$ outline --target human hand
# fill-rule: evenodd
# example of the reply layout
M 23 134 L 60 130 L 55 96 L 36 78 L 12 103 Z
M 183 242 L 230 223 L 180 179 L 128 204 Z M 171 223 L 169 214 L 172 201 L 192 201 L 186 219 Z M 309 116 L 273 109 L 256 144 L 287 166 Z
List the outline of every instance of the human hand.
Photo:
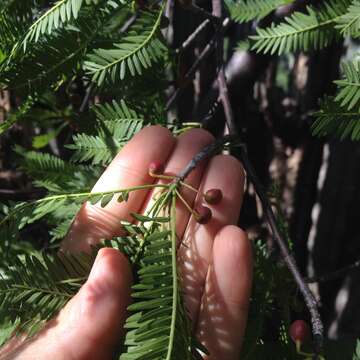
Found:
M 220 204 L 211 206 L 213 217 L 207 225 L 199 225 L 180 202 L 177 207 L 177 236 L 183 240 L 178 252 L 179 265 L 183 280 L 183 290 L 186 305 L 193 321 L 195 334 L 207 348 L 211 355 L 208 359 L 234 360 L 239 358 L 241 342 L 245 328 L 251 286 L 252 268 L 251 249 L 245 233 L 236 226 L 242 201 L 244 178 L 242 167 L 238 161 L 230 156 L 218 155 L 211 159 L 208 164 L 200 164 L 185 181 L 203 192 L 212 188 L 220 188 L 224 196 Z M 78 293 L 54 319 L 35 337 L 27 341 L 13 339 L 0 352 L 0 359 L 75 359 L 110 359 L 124 332 L 123 327 L 127 315 L 126 308 L 130 302 L 131 270 L 125 256 L 115 249 L 101 249 L 98 254 L 88 280 Z M 166 173 L 178 173 L 196 153 L 213 140 L 210 134 L 200 129 L 188 131 L 176 139 L 164 128 L 153 126 L 144 129 L 132 139 L 116 157 L 95 185 L 93 191 L 105 191 L 147 184 L 155 181 L 148 173 L 148 166 L 154 159 L 164 163 Z M 114 199 L 104 208 L 88 203 L 84 204 L 77 216 L 63 244 L 63 250 L 74 252 L 87 250 L 102 239 L 119 235 L 119 220 L 131 220 L 130 212 L 141 212 L 145 208 L 150 195 L 145 191 L 137 191 L 131 194 L 127 202 L 119 203 Z M 190 204 L 202 202 L 190 191 L 184 188 L 183 195 Z

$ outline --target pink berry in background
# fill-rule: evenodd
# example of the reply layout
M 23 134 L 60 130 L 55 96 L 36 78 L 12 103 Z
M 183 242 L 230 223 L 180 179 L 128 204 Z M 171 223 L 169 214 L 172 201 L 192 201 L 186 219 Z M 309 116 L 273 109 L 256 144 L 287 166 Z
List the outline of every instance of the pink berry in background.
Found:
M 161 174 L 163 170 L 163 165 L 160 161 L 156 160 L 155 160 L 150 163 L 148 168 L 150 176 L 152 174 Z
M 291 325 L 289 329 L 289 333 L 291 338 L 295 343 L 300 342 L 298 343 L 303 343 L 308 339 L 309 339 L 311 335 L 311 331 L 309 326 L 308 323 L 303 320 L 295 320 Z

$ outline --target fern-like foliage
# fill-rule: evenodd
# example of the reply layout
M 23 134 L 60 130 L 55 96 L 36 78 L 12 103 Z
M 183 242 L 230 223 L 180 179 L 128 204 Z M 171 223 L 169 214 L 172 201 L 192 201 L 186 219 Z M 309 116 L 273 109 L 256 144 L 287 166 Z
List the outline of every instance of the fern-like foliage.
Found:
M 0 7 L 0 47 L 7 52 L 10 52 L 13 47 L 18 40 L 22 37 L 31 23 L 33 15 L 33 10 L 35 5 L 37 5 L 37 1 L 30 0 L 26 1 L 11 1 L 7 2 L 2 0 Z
M 0 308 L 7 308 L 7 316 L 11 322 L 18 324 L 17 331 L 21 332 L 25 330 L 30 336 L 37 332 L 44 322 L 52 317 L 74 296 L 86 279 L 90 271 L 94 258 L 94 254 L 62 255 L 49 255 L 37 252 L 32 255 L 19 256 L 12 258 L 12 266 L 9 267 L 4 274 L 0 275 Z
M 235 21 L 241 23 L 250 21 L 255 19 L 260 20 L 274 10 L 280 6 L 293 2 L 290 0 L 245 0 L 247 1 L 241 0 L 234 2 L 231 0 L 226 0 L 226 4 L 228 8 L 231 18 Z
M 63 26 L 70 21 L 77 18 L 80 10 L 84 2 L 87 4 L 96 3 L 99 1 L 97 0 L 59 0 L 49 9 L 36 20 L 31 26 L 26 34 L 22 43 L 24 50 L 26 50 L 27 44 L 32 41 L 37 42 L 43 34 L 51 34 L 55 30 Z
M 346 13 L 339 18 L 337 22 L 338 23 L 337 27 L 341 32 L 343 35 L 355 37 L 355 38 L 359 37 L 360 33 L 360 1 L 358 0 L 354 0 L 348 8 Z
M 14 45 L 26 30 L 26 21 L 22 19 L 20 20 L 14 16 L 10 16 L 6 11 L 0 13 L 0 49 L 6 53 L 10 53 Z
M 22 120 L 31 108 L 33 107 L 34 103 L 34 98 L 30 95 L 19 107 L 16 111 L 11 113 L 4 122 L 0 123 L 0 135 L 6 131 L 10 128 L 16 123 Z
M 128 330 L 125 341 L 128 350 L 120 356 L 120 360 L 173 359 L 189 359 L 199 358 L 195 342 L 192 337 L 190 325 L 179 288 L 179 281 L 177 273 L 176 246 L 176 215 L 175 211 L 176 203 L 176 196 L 172 194 L 168 220 L 162 217 L 160 223 L 156 217 L 135 216 L 141 222 L 151 222 L 150 230 L 143 237 L 144 256 L 141 257 L 140 267 L 138 271 L 139 281 L 133 288 L 132 298 L 136 301 L 128 308 L 133 313 L 127 320 L 125 326 Z
M 267 359 L 269 354 L 269 349 L 272 345 L 268 342 L 267 323 L 271 323 L 275 313 L 286 314 L 283 319 L 283 323 L 281 327 L 273 332 L 273 336 L 278 337 L 279 341 L 276 347 L 276 359 L 287 359 L 296 358 L 296 356 L 288 354 L 287 346 L 291 339 L 287 330 L 290 324 L 290 314 L 296 311 L 296 288 L 292 280 L 291 275 L 284 265 L 276 262 L 275 258 L 268 253 L 265 242 L 259 239 L 253 242 L 254 262 L 254 285 L 250 302 L 249 317 L 243 344 L 241 356 L 245 359 Z M 289 291 L 284 292 L 284 288 L 289 288 Z M 270 340 L 271 344 L 274 341 Z
M 123 80 L 127 74 L 134 76 L 137 74 L 141 75 L 144 69 L 151 67 L 153 63 L 164 57 L 167 48 L 159 38 L 161 35 L 159 32 L 163 10 L 163 6 L 158 12 L 154 13 L 146 12 L 142 12 L 135 24 L 131 28 L 127 35 L 123 38 L 121 42 L 113 44 L 113 48 L 109 49 L 96 49 L 93 53 L 89 55 L 88 59 L 84 64 L 84 69 L 92 78 L 93 82 L 100 86 L 107 82 L 115 83 L 119 80 Z
M 127 319 L 125 327 L 128 331 L 125 340 L 125 350 L 120 356 L 119 360 L 162 359 L 201 359 L 198 349 L 207 352 L 197 342 L 192 335 L 191 326 L 180 289 L 180 281 L 177 271 L 177 250 L 176 217 L 177 185 L 172 184 L 164 185 L 156 184 L 104 193 L 60 195 L 37 200 L 31 212 L 47 211 L 55 206 L 55 202 L 78 198 L 85 199 L 104 207 L 116 196 L 121 202 L 127 199 L 129 192 L 145 188 L 162 187 L 165 191 L 161 193 L 147 214 L 132 214 L 138 225 L 123 223 L 129 235 L 124 238 L 107 241 L 104 245 L 120 248 L 127 253 L 133 265 L 138 281 L 133 287 L 132 296 L 135 302 L 128 308 L 133 314 Z M 19 324 L 18 330 L 26 329 L 31 334 L 36 333 L 43 323 L 54 315 L 77 291 L 87 278 L 95 253 L 88 255 L 56 255 L 52 257 L 45 255 L 27 255 L 22 259 L 15 257 L 12 264 L 0 279 L 0 302 L 3 307 L 12 308 L 7 312 L 12 324 Z M 21 204 L 24 209 L 29 204 Z
M 5 253 L 7 247 L 11 244 L 11 240 L 16 238 L 20 230 L 27 225 L 35 222 L 46 217 L 53 217 L 57 218 L 65 213 L 68 209 L 72 208 L 76 212 L 84 202 L 88 201 L 93 204 L 98 204 L 104 208 L 113 198 L 120 202 L 125 201 L 129 198 L 129 192 L 144 189 L 150 189 L 154 187 L 165 187 L 162 185 L 145 185 L 127 189 L 122 189 L 93 193 L 87 191 L 66 193 L 51 195 L 45 197 L 31 202 L 22 202 L 18 203 L 6 211 L 5 215 L 0 220 L 0 238 L 4 239 L 0 246 Z
M 355 60 L 351 62 L 342 62 L 341 67 L 343 74 L 343 79 L 334 81 L 338 87 L 338 91 L 335 97 L 325 97 L 321 103 L 320 110 L 314 114 L 316 119 L 312 126 L 312 131 L 314 135 L 320 136 L 333 135 L 342 139 L 347 138 L 354 140 L 360 140 L 360 62 Z
M 105 164 L 109 163 L 125 143 L 129 141 L 131 137 L 143 127 L 143 119 L 133 110 L 129 109 L 124 101 L 119 102 L 113 101 L 112 103 L 108 103 L 94 108 L 97 115 L 98 123 L 98 131 L 97 135 L 81 134 L 73 135 L 74 144 L 66 146 L 75 151 L 72 160 L 77 162 L 90 161 L 94 164 Z
M 16 18 L 23 19 L 29 18 L 32 14 L 34 12 L 34 8 L 36 8 L 45 4 L 46 0 L 27 0 L 26 2 L 22 1 L 12 0 L 2 0 L 1 4 L 0 5 L 0 12 L 4 13 L 8 13 L 9 15 L 13 14 Z
M 344 74 L 344 78 L 340 80 L 335 81 L 338 87 L 338 92 L 335 98 L 335 101 L 339 102 L 341 106 L 349 110 L 355 109 L 356 111 L 360 112 L 360 71 L 359 73 L 360 65 L 360 61 L 354 61 L 352 62 L 345 62 L 341 64 L 341 69 Z
M 61 82 L 64 78 L 64 74 L 69 77 L 73 71 L 75 72 L 78 64 L 84 57 L 88 46 L 91 41 L 100 27 L 101 23 L 98 18 L 92 19 L 90 13 L 83 19 L 78 21 L 77 26 L 70 29 L 57 32 L 50 38 L 43 39 L 37 44 L 31 47 L 26 54 L 9 57 L 11 61 L 3 64 L 0 68 L 0 77 L 2 82 L 9 88 L 16 89 L 19 93 L 23 92 L 28 94 Z
M 301 50 L 305 51 L 312 50 L 318 50 L 323 48 L 330 44 L 333 40 L 339 36 L 339 32 L 336 28 L 336 23 L 346 11 L 349 4 L 349 0 L 343 0 L 337 1 L 333 0 L 320 5 L 322 6 L 317 9 L 308 5 L 306 13 L 296 12 L 277 25 L 273 24 L 269 27 L 264 29 L 260 28 L 257 29 L 257 34 L 251 37 L 255 42 L 251 48 L 258 52 L 274 54 L 276 53 L 281 54 Z
M 21 155 L 20 168 L 32 177 L 34 186 L 46 189 L 51 194 L 62 194 L 66 192 L 78 192 L 82 190 L 85 192 L 95 184 L 97 178 L 100 176 L 101 170 L 94 167 L 90 168 L 86 166 L 67 162 L 53 155 L 32 151 L 26 151 L 20 147 L 16 147 L 16 151 Z M 81 206 L 81 201 L 64 201 L 60 199 L 61 207 L 57 206 L 53 207 L 51 212 L 47 212 L 40 217 L 47 216 L 47 222 L 54 227 L 50 232 L 53 241 L 63 238 L 66 234 L 70 226 L 75 215 L 79 210 Z
M 353 140 L 360 140 L 360 113 L 357 111 L 350 111 L 343 107 L 332 98 L 326 97 L 321 103 L 320 110 L 314 114 L 316 119 L 312 126 L 312 133 L 317 136 L 325 136 L 332 135 L 340 138 L 341 139 L 350 138 Z
M 33 178 L 33 184 L 37 187 L 44 187 L 52 193 L 62 193 L 66 191 L 76 191 L 88 189 L 95 183 L 96 177 L 99 173 L 95 170 L 82 165 L 75 165 L 50 154 L 33 151 L 26 151 L 18 145 L 15 149 L 22 157 L 20 162 L 20 166 L 27 174 Z M 91 174 L 95 172 L 95 176 Z

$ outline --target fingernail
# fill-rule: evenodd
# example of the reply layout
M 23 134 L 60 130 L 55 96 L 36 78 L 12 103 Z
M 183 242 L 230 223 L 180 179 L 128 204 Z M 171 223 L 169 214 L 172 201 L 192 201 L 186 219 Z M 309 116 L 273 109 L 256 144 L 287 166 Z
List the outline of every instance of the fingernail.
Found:
M 97 278 L 98 278 L 99 274 L 101 271 L 102 267 L 101 262 L 102 264 L 102 257 L 100 253 L 101 252 L 98 252 L 89 275 L 88 280 L 89 281 L 91 281 Z
M 82 316 L 87 315 L 95 316 L 95 314 L 98 314 L 98 311 L 102 311 L 103 305 L 107 300 L 108 296 L 111 292 L 106 280 L 106 270 L 103 265 L 104 263 L 104 257 L 99 254 L 96 259 L 90 272 L 89 277 L 83 289 L 80 312 Z
M 105 256 L 103 255 L 101 250 L 100 249 L 95 259 L 94 263 L 92 267 L 89 275 L 88 282 L 89 282 L 93 283 L 94 281 L 99 280 L 102 278 L 102 280 L 106 279 L 106 270 L 104 273 L 104 265 L 103 267 Z M 96 285 L 99 286 L 98 282 Z

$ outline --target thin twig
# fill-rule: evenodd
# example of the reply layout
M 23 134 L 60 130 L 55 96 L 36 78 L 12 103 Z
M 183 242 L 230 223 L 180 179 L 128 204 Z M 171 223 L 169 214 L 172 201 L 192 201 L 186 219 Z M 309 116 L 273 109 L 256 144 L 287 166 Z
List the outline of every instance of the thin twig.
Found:
M 222 101 L 225 114 L 226 124 L 230 133 L 232 133 L 236 132 L 235 122 L 230 120 L 234 118 L 230 115 L 232 115 L 232 111 L 229 113 L 231 106 L 228 94 L 228 89 L 226 83 L 225 75 L 224 71 L 224 67 L 223 64 L 219 70 L 218 76 L 219 92 L 220 90 L 219 99 Z
M 323 343 L 323 327 L 318 308 L 318 303 L 301 275 L 294 258 L 291 254 L 277 226 L 276 218 L 272 209 L 271 204 L 261 183 L 258 178 L 254 169 L 248 157 L 243 145 L 240 149 L 242 163 L 247 174 L 254 187 L 263 207 L 266 219 L 271 229 L 274 238 L 280 249 L 283 258 L 288 268 L 292 274 L 303 296 L 310 313 L 315 345 L 316 354 L 320 353 Z M 227 125 L 231 134 L 236 134 L 236 129 L 231 104 L 229 98 L 225 75 L 223 69 L 223 59 L 222 55 L 223 41 L 222 34 L 218 34 L 218 53 L 220 56 L 221 63 L 218 75 L 218 79 L 220 95 L 224 110 Z M 213 15 L 222 18 L 222 5 L 221 0 L 212 0 L 213 8 Z
M 262 205 L 265 217 L 271 229 L 273 237 L 280 249 L 283 259 L 294 278 L 303 296 L 310 313 L 315 345 L 317 354 L 321 351 L 323 340 L 323 325 L 320 316 L 316 299 L 301 275 L 294 258 L 288 249 L 286 242 L 283 238 L 277 226 L 276 218 L 274 214 L 269 200 L 266 195 L 266 192 L 258 178 L 254 169 L 247 155 L 245 148 L 241 146 L 240 151 L 240 155 L 243 166 L 250 180 L 253 185 Z
M 184 80 L 184 84 L 183 86 L 176 89 L 176 90 L 169 99 L 166 105 L 166 111 L 170 109 L 173 104 L 180 94 L 184 91 L 185 87 L 187 84 L 193 77 L 197 70 L 201 64 L 211 53 L 214 50 L 215 46 L 215 38 L 213 38 L 206 46 L 202 51 L 192 66 L 185 75 Z
M 192 158 L 186 166 L 180 173 L 175 176 L 175 182 L 178 183 L 183 182 L 188 175 L 197 167 L 199 163 L 206 159 L 207 159 L 223 149 L 224 145 L 227 143 L 234 143 L 237 139 L 237 135 L 228 135 L 216 140 L 211 144 L 206 146 L 196 155 Z
M 236 127 L 234 123 L 234 118 L 229 98 L 227 85 L 225 76 L 223 56 L 223 46 L 224 48 L 223 39 L 223 35 L 221 32 L 217 32 L 216 36 L 217 40 L 216 48 L 217 52 L 217 58 L 218 72 L 217 79 L 219 87 L 219 99 L 223 104 L 225 115 L 226 123 L 230 134 L 236 134 Z M 222 6 L 221 1 L 214 0 L 212 1 L 213 9 L 213 15 L 221 19 L 222 17 Z
M 176 89 L 176 90 L 172 95 L 167 102 L 166 107 L 166 111 L 170 109 L 170 108 L 176 100 L 181 94 L 184 90 L 186 86 L 192 79 L 197 70 L 201 64 L 211 53 L 215 48 L 217 35 L 215 35 L 205 47 L 202 51 L 199 56 L 191 67 L 185 75 L 184 80 L 184 85 Z M 227 29 L 230 24 L 230 20 L 227 18 L 223 21 L 221 31 L 222 33 Z
M 87 88 L 86 93 L 83 100 L 79 110 L 80 113 L 84 112 L 87 106 L 90 99 L 91 94 L 94 86 L 92 82 L 91 85 Z
M 121 35 L 122 34 L 127 32 L 128 30 L 134 23 L 138 17 L 138 12 L 137 12 L 129 18 L 125 23 L 120 30 Z
M 187 9 L 196 14 L 203 16 L 211 21 L 214 25 L 219 26 L 221 26 L 221 18 L 217 17 L 212 14 L 208 12 L 202 8 L 193 3 L 190 4 L 185 6 L 183 6 Z
M 197 38 L 202 31 L 210 24 L 210 20 L 208 19 L 206 19 L 199 25 L 181 45 L 176 51 L 177 54 L 179 54 L 183 52 L 192 45 L 192 44 Z
M 360 260 L 358 260 L 353 263 L 335 271 L 324 275 L 305 278 L 305 282 L 310 283 L 325 282 L 340 278 L 346 275 L 350 272 L 356 269 L 360 269 Z
M 207 126 L 208 122 L 212 120 L 218 110 L 220 104 L 220 100 L 216 100 L 211 106 L 206 115 L 200 120 L 200 124 L 202 124 L 204 129 L 208 130 L 207 129 Z

